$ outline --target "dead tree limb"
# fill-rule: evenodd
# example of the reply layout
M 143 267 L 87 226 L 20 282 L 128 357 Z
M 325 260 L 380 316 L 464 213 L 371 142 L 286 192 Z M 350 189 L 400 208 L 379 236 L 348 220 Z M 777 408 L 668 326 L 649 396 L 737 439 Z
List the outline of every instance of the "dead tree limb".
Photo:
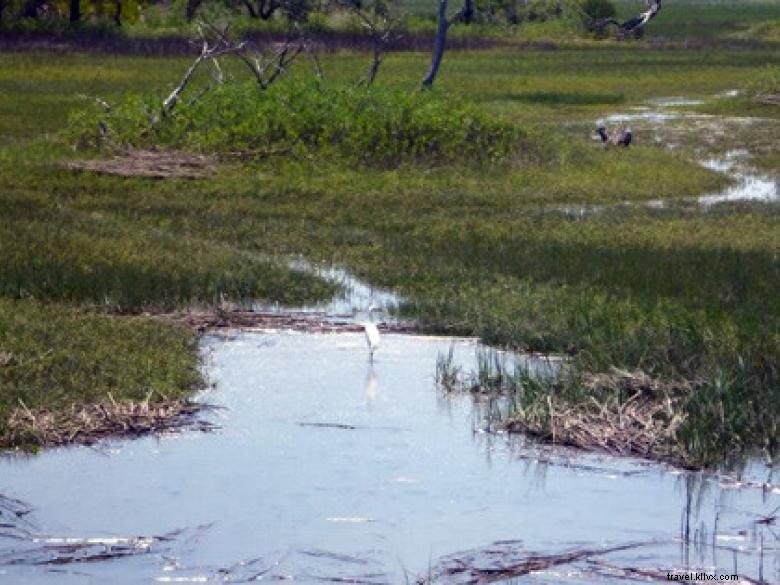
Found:
M 245 65 L 257 82 L 262 91 L 275 81 L 278 76 L 286 71 L 288 67 L 302 51 L 306 49 L 307 45 L 303 32 L 299 29 L 299 39 L 282 43 L 271 57 L 266 57 L 260 52 L 256 51 L 250 54 L 248 43 L 244 42 L 235 44 L 228 37 L 226 32 L 209 23 L 205 23 L 208 32 L 216 38 L 218 43 L 226 47 L 234 47 L 228 52 L 239 58 Z
M 661 0 L 647 0 L 647 6 L 648 10 L 642 13 L 636 17 L 625 22 L 620 25 L 621 34 L 626 36 L 630 34 L 634 34 L 643 29 L 645 25 L 659 13 L 661 9 Z
M 638 37 L 643 33 L 645 25 L 651 20 L 657 16 L 661 9 L 661 0 L 647 0 L 647 10 L 641 13 L 637 16 L 621 23 L 613 17 L 597 20 L 586 20 L 586 25 L 589 30 L 602 34 L 606 31 L 607 27 L 612 26 L 617 27 L 617 38 L 624 39 L 631 35 Z
M 392 16 L 387 8 L 380 5 L 371 11 L 364 9 L 364 4 L 356 0 L 337 0 L 338 4 L 345 8 L 357 17 L 363 26 L 370 34 L 372 41 L 372 60 L 364 76 L 358 80 L 357 85 L 371 85 L 375 79 L 382 62 L 387 45 L 394 38 L 398 36 L 396 32 L 400 19 Z
M 287 68 L 303 50 L 302 43 L 288 43 L 284 44 L 281 48 L 271 60 L 271 72 L 265 81 L 265 87 L 271 84 L 281 74 L 286 72 Z
M 202 40 L 201 53 L 188 68 L 178 84 L 171 92 L 163 102 L 161 112 L 162 116 L 166 116 L 172 112 L 178 102 L 181 95 L 191 80 L 201 63 L 208 60 L 212 60 L 216 61 L 219 57 L 229 54 L 241 54 L 245 48 L 246 42 L 240 42 L 236 44 L 231 43 L 225 38 L 224 33 L 212 44 L 209 39 L 203 26 L 199 26 L 198 28 Z

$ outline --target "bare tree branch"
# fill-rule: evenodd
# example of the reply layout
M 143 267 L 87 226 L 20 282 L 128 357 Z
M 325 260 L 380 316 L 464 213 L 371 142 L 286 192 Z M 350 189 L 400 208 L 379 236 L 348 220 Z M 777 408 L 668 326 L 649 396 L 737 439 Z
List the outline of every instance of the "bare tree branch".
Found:
M 638 16 L 623 23 L 620 26 L 622 34 L 627 35 L 638 31 L 644 28 L 644 26 L 660 12 L 661 8 L 661 0 L 647 0 L 647 11 L 642 13 Z
M 372 60 L 365 75 L 357 81 L 357 85 L 371 85 L 375 79 L 382 62 L 385 50 L 389 42 L 397 35 L 396 30 L 399 23 L 399 19 L 390 15 L 386 8 L 369 11 L 364 8 L 362 3 L 355 0 L 337 0 L 337 3 L 355 15 L 370 34 L 372 41 Z
M 639 36 L 643 31 L 646 24 L 651 20 L 657 16 L 661 9 L 661 0 L 647 0 L 647 6 L 648 10 L 635 17 L 621 23 L 613 17 L 597 20 L 590 20 L 585 23 L 590 30 L 603 33 L 608 26 L 612 25 L 618 28 L 617 38 L 625 38 L 631 35 Z
M 226 50 L 224 54 L 229 53 L 238 57 L 248 68 L 262 90 L 266 89 L 281 73 L 285 72 L 290 63 L 306 48 L 307 44 L 302 30 L 298 27 L 299 38 L 294 41 L 285 41 L 274 54 L 269 58 L 264 57 L 261 52 L 255 52 L 251 56 L 248 51 L 249 45 L 245 42 L 235 43 L 228 38 L 227 33 L 210 23 L 205 23 L 208 32 L 215 36 L 219 44 L 232 50 Z
M 227 54 L 237 54 L 242 52 L 245 46 L 244 41 L 233 46 L 221 40 L 212 46 L 203 30 L 203 26 L 199 26 L 202 42 L 201 53 L 189 67 L 178 84 L 163 102 L 161 111 L 162 115 L 167 115 L 173 110 L 179 99 L 182 93 L 191 80 L 194 74 L 202 62 L 206 60 L 212 60 Z

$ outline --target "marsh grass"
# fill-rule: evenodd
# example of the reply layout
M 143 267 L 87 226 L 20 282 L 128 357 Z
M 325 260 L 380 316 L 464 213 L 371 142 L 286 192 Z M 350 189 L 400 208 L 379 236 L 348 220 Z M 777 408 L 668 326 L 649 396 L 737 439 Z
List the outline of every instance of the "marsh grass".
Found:
M 119 312 L 134 312 L 154 308 L 166 310 L 202 301 L 218 304 L 223 298 L 242 299 L 272 299 L 293 304 L 326 298 L 335 293 L 336 287 L 304 273 L 290 270 L 278 263 L 205 238 L 184 237 L 157 228 L 136 226 L 100 212 L 67 211 L 52 205 L 30 206 L 31 201 L 21 196 L 17 199 L 6 196 L 0 223 L 0 242 L 3 252 L 0 262 L 0 294 L 7 297 L 81 303 Z
M 119 436 L 136 437 L 152 433 L 171 432 L 185 429 L 208 431 L 213 430 L 216 426 L 197 417 L 204 405 L 181 400 L 170 400 L 163 396 L 155 396 L 151 390 L 144 400 L 115 402 L 110 393 L 108 401 L 79 406 L 71 404 L 69 408 L 41 409 L 33 411 L 20 399 L 19 405 L 11 410 L 0 434 L 0 446 L 22 445 L 32 448 L 50 447 L 77 444 L 91 445 L 103 439 Z
M 745 369 L 735 375 L 718 369 L 713 378 L 673 381 L 654 378 L 639 370 L 631 372 L 613 367 L 607 372 L 595 374 L 582 370 L 576 360 L 570 361 L 553 376 L 533 372 L 515 356 L 489 349 L 481 349 L 477 351 L 475 371 L 467 371 L 454 363 L 452 351 L 438 356 L 435 379 L 438 387 L 446 393 L 468 392 L 482 403 L 487 398 L 490 406 L 478 408 L 487 429 L 524 433 L 552 443 L 617 454 L 657 459 L 692 468 L 714 466 L 760 447 L 766 457 L 771 458 L 776 451 L 778 399 L 775 392 L 751 379 L 755 375 Z
M 62 142 L 40 140 L 41 133 L 56 134 L 83 101 L 61 97 L 85 93 L 115 101 L 122 93 L 163 93 L 186 65 L 185 59 L 139 59 L 73 55 L 0 55 L 0 183 L 1 351 L 27 365 L 0 366 L 0 418 L 22 400 L 31 410 L 101 402 L 109 391 L 118 400 L 142 400 L 151 388 L 171 397 L 183 397 L 197 382 L 197 352 L 190 333 L 158 322 L 115 315 L 247 297 L 298 303 L 330 296 L 334 288 L 313 277 L 289 270 L 285 260 L 300 253 L 312 262 L 337 263 L 375 284 L 394 288 L 411 301 L 403 310 L 428 330 L 476 335 L 495 345 L 569 355 L 580 372 L 638 371 L 667 385 L 704 380 L 689 396 L 697 416 L 678 429 L 679 448 L 711 463 L 726 452 L 762 447 L 772 452 L 776 442 L 779 296 L 777 205 L 752 203 L 714 206 L 704 212 L 696 206 L 647 209 L 622 202 L 697 195 L 718 189 L 727 179 L 698 166 L 688 145 L 673 153 L 640 137 L 631 149 L 606 151 L 589 139 L 595 118 L 616 108 L 599 96 L 624 96 L 626 107 L 663 95 L 709 96 L 745 84 L 778 54 L 763 49 L 711 52 L 612 48 L 594 50 L 449 52 L 440 82 L 443 95 L 463 95 L 505 122 L 521 128 L 533 148 L 500 165 L 400 163 L 392 167 L 359 165 L 312 151 L 303 157 L 232 162 L 208 178 L 188 181 L 114 177 L 67 170 L 62 163 L 77 156 Z M 426 55 L 391 54 L 377 83 L 392 90 L 416 88 Z M 323 57 L 332 84 L 351 82 L 365 66 L 365 55 L 346 54 Z M 541 421 L 550 387 L 526 385 L 527 412 L 535 404 Z M 620 203 L 600 213 L 575 218 L 560 207 Z M 529 101 L 506 99 L 517 94 L 563 95 Z M 572 383 L 565 405 L 585 398 Z
M 189 330 L 152 321 L 141 317 L 121 318 L 96 314 L 66 305 L 0 299 L 0 435 L 4 440 L 0 448 L 22 445 L 30 447 L 40 446 L 35 434 L 25 433 L 18 435 L 10 426 L 10 414 L 21 408 L 36 412 L 56 412 L 74 405 L 95 404 L 107 399 L 109 393 L 119 400 L 146 401 L 153 406 L 163 400 L 174 401 L 186 397 L 203 383 L 194 358 L 197 340 Z

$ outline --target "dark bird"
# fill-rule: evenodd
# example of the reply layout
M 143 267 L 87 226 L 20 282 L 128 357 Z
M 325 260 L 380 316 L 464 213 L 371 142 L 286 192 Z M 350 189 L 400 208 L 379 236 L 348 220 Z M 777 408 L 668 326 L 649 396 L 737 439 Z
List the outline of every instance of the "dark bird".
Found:
M 630 128 L 624 128 L 623 126 L 619 126 L 609 131 L 602 125 L 597 128 L 597 132 L 605 146 L 619 146 L 628 147 L 632 140 L 632 132 Z

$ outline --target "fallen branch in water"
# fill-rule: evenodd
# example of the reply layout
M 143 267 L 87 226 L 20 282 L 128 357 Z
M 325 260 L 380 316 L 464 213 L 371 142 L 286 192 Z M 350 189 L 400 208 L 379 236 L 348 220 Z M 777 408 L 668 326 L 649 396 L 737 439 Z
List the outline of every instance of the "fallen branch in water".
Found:
M 330 428 L 344 430 L 356 430 L 358 427 L 348 424 L 341 423 L 307 422 L 299 422 L 298 425 L 304 427 L 326 428 Z
M 478 584 L 496 582 L 523 576 L 535 572 L 588 559 L 592 557 L 647 546 L 655 542 L 637 542 L 603 548 L 581 549 L 555 554 L 542 554 L 524 551 L 521 541 L 501 541 L 484 548 L 446 556 L 430 571 L 428 576 L 416 579 L 417 585 L 425 585 L 440 582 L 464 584 Z
M 601 577 L 606 577 L 613 578 L 620 577 L 634 580 L 649 581 L 659 581 L 668 582 L 668 570 L 663 570 L 633 567 L 624 567 L 608 563 L 600 559 L 588 559 L 587 561 L 593 569 L 593 573 Z
M 33 526 L 27 518 L 32 511 L 32 507 L 18 499 L 7 497 L 0 493 L 0 538 L 8 538 L 16 540 L 23 540 L 31 538 Z
M 210 528 L 210 523 L 190 529 L 175 530 L 161 535 L 143 536 L 68 537 L 51 536 L 31 533 L 26 539 L 27 543 L 6 552 L 0 552 L 0 566 L 35 565 L 56 566 L 107 561 L 148 554 L 165 552 L 176 541 L 181 539 L 188 532 L 193 531 L 200 533 Z

